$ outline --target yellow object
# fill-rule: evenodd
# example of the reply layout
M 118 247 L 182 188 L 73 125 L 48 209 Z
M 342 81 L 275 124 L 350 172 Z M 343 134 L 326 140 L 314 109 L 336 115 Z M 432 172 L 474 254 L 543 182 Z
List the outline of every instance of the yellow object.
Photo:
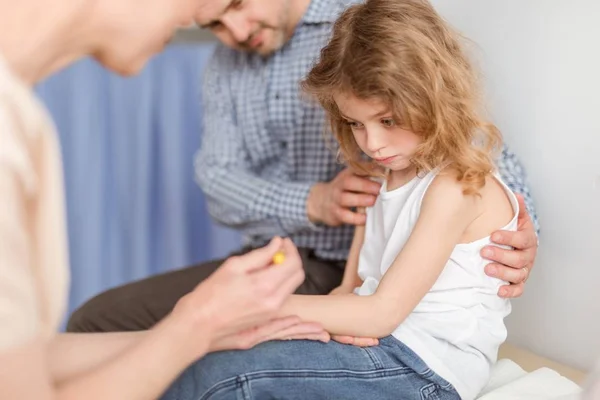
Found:
M 285 259 L 285 255 L 282 251 L 278 251 L 273 257 L 273 263 L 276 265 L 282 264 L 283 263 Z

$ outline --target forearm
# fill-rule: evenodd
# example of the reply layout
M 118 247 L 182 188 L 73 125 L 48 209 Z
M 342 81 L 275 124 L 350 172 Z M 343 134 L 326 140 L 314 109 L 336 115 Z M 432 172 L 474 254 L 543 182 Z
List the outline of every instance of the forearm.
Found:
M 352 294 L 345 295 L 325 296 L 292 295 L 284 305 L 280 315 L 296 315 L 304 321 L 316 322 L 322 325 L 327 332 L 336 335 L 347 335 L 361 337 L 370 337 L 379 338 L 387 336 L 397 327 L 388 304 L 382 302 L 378 296 L 360 296 Z
M 212 217 L 225 225 L 241 230 L 248 235 L 258 234 L 267 232 L 272 236 L 284 236 L 314 227 L 308 218 L 306 210 L 306 200 L 311 187 L 310 183 L 270 181 L 247 171 L 241 166 L 218 165 L 225 158 L 216 154 L 203 154 L 197 166 L 197 180 L 206 197 L 209 211 Z
M 63 337 L 53 344 L 50 363 L 57 378 L 62 378 L 57 381 L 58 398 L 62 400 L 80 399 L 84 397 L 88 400 L 115 398 L 121 398 L 131 400 L 146 400 L 158 398 L 176 378 L 195 359 L 191 354 L 199 355 L 188 348 L 191 334 L 184 325 L 175 323 L 168 318 L 155 328 L 145 333 L 116 335 L 95 335 L 87 340 L 84 336 L 74 337 Z M 202 332 L 194 332 L 199 341 L 207 339 L 202 337 Z M 105 358 L 101 353 L 104 348 Z M 58 367 L 63 362 L 66 366 Z
M 354 289 L 363 283 L 358 274 L 358 268 L 360 253 L 364 240 L 364 236 L 365 226 L 356 226 L 354 236 L 345 267 L 344 274 L 342 282 L 342 286 Z
M 195 159 L 195 168 L 197 181 L 206 196 L 211 216 L 225 225 L 239 229 L 248 235 L 261 233 L 265 236 L 286 235 L 312 226 L 306 212 L 306 199 L 313 183 L 309 182 L 294 182 L 284 177 L 277 179 L 257 173 L 252 164 L 252 149 L 248 149 L 242 128 L 238 127 L 238 115 L 234 115 L 236 109 L 233 93 L 237 88 L 231 88 L 232 76 L 236 74 L 235 69 L 229 67 L 235 64 L 235 56 L 229 49 L 218 46 L 205 71 L 203 86 L 203 133 L 201 149 Z
M 115 358 L 130 348 L 140 343 L 143 338 L 148 335 L 148 331 L 133 332 L 95 333 L 67 333 L 57 335 L 51 342 L 48 347 L 50 373 L 55 383 L 59 384 L 74 377 L 89 371 Z

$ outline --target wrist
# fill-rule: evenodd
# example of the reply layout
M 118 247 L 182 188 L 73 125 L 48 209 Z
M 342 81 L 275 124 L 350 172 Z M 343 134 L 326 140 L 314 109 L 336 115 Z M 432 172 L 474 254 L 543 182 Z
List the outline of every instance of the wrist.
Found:
M 191 314 L 183 312 L 174 312 L 170 314 L 157 325 L 154 329 L 161 330 L 165 336 L 168 336 L 174 345 L 173 351 L 184 358 L 189 364 L 202 357 L 209 352 L 209 348 L 214 337 L 213 327 L 206 315 L 202 311 Z
M 322 197 L 321 193 L 325 185 L 325 183 L 320 182 L 313 185 L 310 189 L 307 199 L 306 206 L 306 210 L 309 221 L 313 223 L 321 223 L 322 219 L 320 216 L 320 211 L 319 206 L 321 202 Z

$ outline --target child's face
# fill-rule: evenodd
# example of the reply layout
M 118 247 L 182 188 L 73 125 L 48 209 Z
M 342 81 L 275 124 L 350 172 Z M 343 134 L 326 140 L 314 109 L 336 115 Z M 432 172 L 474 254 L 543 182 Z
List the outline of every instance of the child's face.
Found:
M 363 152 L 380 165 L 396 172 L 411 167 L 411 159 L 421 141 L 420 137 L 408 130 L 402 129 L 399 121 L 395 121 L 388 105 L 376 99 L 368 100 L 363 100 L 347 94 L 337 94 L 334 98 L 340 112 L 351 128 L 356 142 Z

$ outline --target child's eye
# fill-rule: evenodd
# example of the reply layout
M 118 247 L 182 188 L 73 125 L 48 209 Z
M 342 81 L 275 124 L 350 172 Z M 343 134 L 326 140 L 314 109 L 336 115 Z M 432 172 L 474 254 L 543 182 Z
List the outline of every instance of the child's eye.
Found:
M 345 120 L 345 123 L 353 129 L 358 129 L 362 127 L 362 124 L 353 121 Z
M 396 123 L 394 119 L 390 118 L 385 118 L 381 120 L 382 125 L 383 125 L 386 127 L 392 127 L 396 125 Z

